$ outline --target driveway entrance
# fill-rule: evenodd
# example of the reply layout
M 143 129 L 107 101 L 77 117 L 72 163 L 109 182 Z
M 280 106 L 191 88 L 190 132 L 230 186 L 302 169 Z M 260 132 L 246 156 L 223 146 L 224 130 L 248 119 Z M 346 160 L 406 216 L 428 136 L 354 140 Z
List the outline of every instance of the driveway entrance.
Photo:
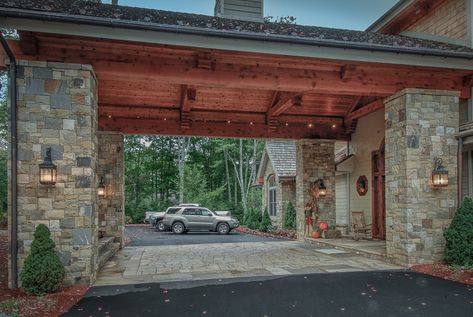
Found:
M 183 281 L 270 276 L 277 276 L 329 272 L 345 272 L 398 269 L 398 267 L 380 260 L 371 259 L 348 252 L 325 247 L 320 247 L 302 242 L 258 237 L 235 233 L 225 236 L 203 233 L 198 234 L 176 235 L 165 233 L 159 233 L 148 227 L 128 227 L 126 233 L 134 246 L 127 246 L 113 257 L 99 274 L 96 285 L 121 285 L 139 283 Z M 153 238 L 157 241 L 155 245 L 148 245 Z M 145 246 L 139 246 L 141 240 Z

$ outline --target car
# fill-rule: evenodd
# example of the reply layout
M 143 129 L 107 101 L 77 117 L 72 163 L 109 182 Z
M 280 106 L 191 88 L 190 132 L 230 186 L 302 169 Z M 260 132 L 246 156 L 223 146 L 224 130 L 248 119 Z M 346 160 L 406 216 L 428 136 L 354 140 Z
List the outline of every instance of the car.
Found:
M 143 222 L 146 223 L 150 223 L 150 219 L 152 215 L 156 213 L 155 211 L 147 211 L 146 213 L 145 211 L 145 216 Z
M 157 212 L 150 216 L 150 224 L 160 231 L 165 231 L 170 230 L 170 228 L 165 226 L 163 222 L 162 221 L 166 213 L 171 213 L 179 210 L 182 207 L 176 206 L 172 207 L 168 207 L 165 212 Z
M 230 216 L 219 215 L 216 213 L 204 207 L 198 207 L 191 206 L 187 207 L 181 207 L 177 210 L 173 210 L 166 213 L 162 221 L 165 227 L 171 228 L 172 233 L 181 234 L 191 231 L 210 231 L 217 232 L 220 234 L 229 234 L 231 230 L 236 229 L 239 225 L 238 220 Z

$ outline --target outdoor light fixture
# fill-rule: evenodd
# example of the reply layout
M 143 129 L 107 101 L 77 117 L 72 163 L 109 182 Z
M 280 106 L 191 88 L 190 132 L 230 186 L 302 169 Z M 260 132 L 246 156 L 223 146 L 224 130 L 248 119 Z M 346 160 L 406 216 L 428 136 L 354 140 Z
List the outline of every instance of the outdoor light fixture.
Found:
M 57 167 L 56 165 L 52 163 L 51 148 L 50 146 L 46 151 L 46 155 L 44 159 L 43 163 L 39 164 L 39 178 L 40 184 L 45 185 L 55 185 L 57 180 Z
M 327 189 L 325 185 L 323 180 L 322 179 L 318 179 L 315 183 L 317 191 L 317 197 L 321 197 L 321 198 L 325 197 L 327 193 Z
M 106 188 L 103 181 L 103 177 L 102 176 L 99 184 L 97 193 L 99 197 L 105 197 L 106 189 Z
M 432 172 L 432 184 L 435 188 L 444 187 L 448 186 L 449 181 L 448 178 L 448 172 L 442 164 L 443 164 L 443 162 L 441 158 L 435 158 L 434 161 L 434 168 Z

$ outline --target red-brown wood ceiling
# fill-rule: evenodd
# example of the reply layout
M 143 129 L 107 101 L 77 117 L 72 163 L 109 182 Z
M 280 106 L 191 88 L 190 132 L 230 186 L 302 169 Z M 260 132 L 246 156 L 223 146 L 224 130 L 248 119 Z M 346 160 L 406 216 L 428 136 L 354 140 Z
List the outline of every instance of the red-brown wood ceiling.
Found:
M 99 81 L 99 129 L 136 134 L 186 135 L 236 137 L 279 138 L 322 138 L 347 139 L 355 126 L 358 118 L 383 107 L 382 99 L 404 88 L 424 88 L 462 91 L 462 97 L 469 97 L 471 74 L 466 71 L 336 61 L 211 50 L 143 44 L 48 34 L 20 32 L 20 41 L 9 41 L 18 59 L 88 64 L 92 65 Z

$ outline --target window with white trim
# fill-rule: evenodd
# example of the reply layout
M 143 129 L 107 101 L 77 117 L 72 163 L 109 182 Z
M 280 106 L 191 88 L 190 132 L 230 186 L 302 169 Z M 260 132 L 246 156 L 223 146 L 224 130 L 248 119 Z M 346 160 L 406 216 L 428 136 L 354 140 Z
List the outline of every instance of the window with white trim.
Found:
M 276 216 L 277 212 L 277 203 L 276 194 L 277 188 L 276 184 L 275 177 L 274 175 L 271 175 L 268 180 L 268 211 L 270 216 Z

